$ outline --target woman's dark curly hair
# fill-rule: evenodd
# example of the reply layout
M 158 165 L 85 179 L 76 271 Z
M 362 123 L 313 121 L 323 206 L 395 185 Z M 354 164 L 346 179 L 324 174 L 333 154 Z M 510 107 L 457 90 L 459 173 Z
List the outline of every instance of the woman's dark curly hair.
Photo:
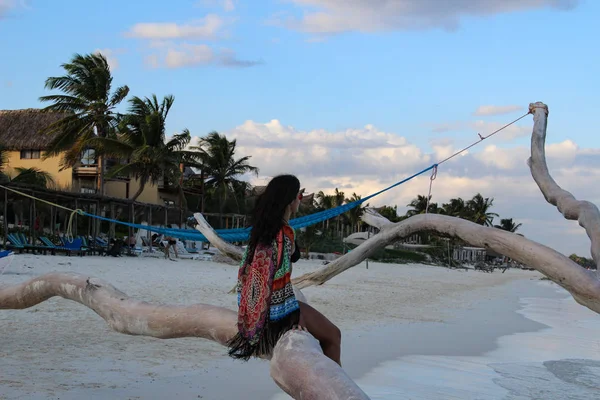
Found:
M 283 225 L 283 219 L 286 207 L 292 203 L 298 195 L 300 188 L 300 183 L 297 177 L 293 175 L 280 175 L 271 179 L 263 193 L 257 199 L 252 215 L 252 228 L 249 241 L 249 247 L 254 249 L 257 244 L 270 244 L 275 238 L 277 234 Z

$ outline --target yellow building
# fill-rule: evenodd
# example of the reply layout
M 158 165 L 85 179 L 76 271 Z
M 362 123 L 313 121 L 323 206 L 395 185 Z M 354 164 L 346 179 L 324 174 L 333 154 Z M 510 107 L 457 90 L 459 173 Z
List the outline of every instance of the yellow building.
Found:
M 87 150 L 82 154 L 78 163 L 72 167 L 61 169 L 60 163 L 61 157 L 42 158 L 44 151 L 52 140 L 53 136 L 40 133 L 44 128 L 61 119 L 65 115 L 57 113 L 43 112 L 38 109 L 24 109 L 20 110 L 0 110 L 0 143 L 8 152 L 7 163 L 4 172 L 10 176 L 16 175 L 16 168 L 30 168 L 34 167 L 47 172 L 51 175 L 55 183 L 53 189 L 70 192 L 89 193 L 99 193 L 99 167 L 93 150 Z M 109 197 L 128 199 L 132 198 L 139 188 L 139 180 L 127 177 L 121 177 L 105 181 L 105 195 Z M 177 197 L 172 188 L 165 187 L 160 181 L 158 185 L 147 184 L 141 194 L 136 200 L 140 202 L 161 205 L 175 201 Z M 115 160 L 106 160 L 107 168 L 115 164 Z

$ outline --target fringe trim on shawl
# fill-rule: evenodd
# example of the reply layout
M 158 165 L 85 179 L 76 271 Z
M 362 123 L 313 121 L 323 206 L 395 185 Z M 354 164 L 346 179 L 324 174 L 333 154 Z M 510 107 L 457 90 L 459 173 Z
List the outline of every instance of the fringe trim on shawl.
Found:
M 227 342 L 229 349 L 229 356 L 246 361 L 253 357 L 262 357 L 260 356 L 270 357 L 275 346 L 282 335 L 299 323 L 300 311 L 301 310 L 297 309 L 283 318 L 277 321 L 269 321 L 263 329 L 259 340 L 256 344 L 252 344 L 238 332 L 234 337 Z

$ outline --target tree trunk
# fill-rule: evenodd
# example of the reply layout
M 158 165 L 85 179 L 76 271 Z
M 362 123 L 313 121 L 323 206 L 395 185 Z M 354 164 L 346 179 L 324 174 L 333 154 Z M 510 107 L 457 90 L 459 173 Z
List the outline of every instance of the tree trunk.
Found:
M 187 199 L 186 199 L 184 190 L 182 185 L 179 185 L 178 188 L 179 204 L 180 210 L 186 210 L 187 212 L 188 208 Z
M 203 304 L 197 304 L 188 306 L 156 305 L 132 299 L 108 283 L 101 280 L 74 273 L 49 273 L 17 285 L 0 288 L 0 309 L 26 309 L 56 296 L 75 301 L 89 308 L 105 320 L 111 329 L 124 334 L 146 336 L 164 339 L 188 337 L 196 337 L 212 340 L 223 345 L 237 333 L 237 313 L 226 308 Z M 303 331 L 293 330 L 287 332 L 276 345 L 270 363 L 271 376 L 279 387 L 295 399 L 318 400 L 368 400 L 368 396 L 360 389 L 338 364 L 323 355 L 319 342 L 308 333 Z M 296 295 L 300 301 L 307 301 L 299 291 Z
M 139 196 L 141 195 L 145 188 L 146 182 L 145 180 L 140 180 L 140 186 L 134 195 L 131 199 L 132 201 L 136 201 Z
M 99 191 L 101 196 L 105 196 L 105 161 L 104 156 L 99 156 L 98 158 L 99 170 L 99 183 L 98 181 Z

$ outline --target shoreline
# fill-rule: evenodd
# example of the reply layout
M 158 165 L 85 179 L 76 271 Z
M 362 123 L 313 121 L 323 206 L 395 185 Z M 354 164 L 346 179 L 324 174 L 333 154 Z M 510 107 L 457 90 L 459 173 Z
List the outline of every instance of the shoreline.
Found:
M 244 363 L 227 358 L 224 348 L 216 343 L 192 338 L 164 340 L 123 335 L 111 331 L 101 319 L 90 310 L 76 303 L 54 298 L 30 309 L 0 312 L 0 325 L 7 328 L 0 332 L 0 354 L 8 371 L 0 382 L 0 391 L 11 399 L 141 398 L 146 399 L 172 397 L 187 398 L 225 399 L 239 397 L 244 390 L 252 389 L 255 398 L 268 398 L 282 392 L 271 379 L 267 361 L 255 360 Z M 369 262 L 369 270 L 359 265 L 336 277 L 323 286 L 306 288 L 304 292 L 313 305 L 340 326 L 343 332 L 343 366 L 351 377 L 358 379 L 381 363 L 418 349 L 419 343 L 404 338 L 420 338 L 421 347 L 432 341 L 443 347 L 449 344 L 440 339 L 449 328 L 464 335 L 468 320 L 480 324 L 491 304 L 507 309 L 506 294 L 511 283 L 522 283 L 529 293 L 541 274 L 521 271 L 491 274 L 468 272 L 418 265 L 392 265 Z M 234 282 L 235 266 L 195 261 L 166 262 L 159 260 L 27 256 L 15 258 L 8 275 L 0 276 L 1 283 L 16 283 L 53 270 L 69 270 L 89 274 L 107 280 L 133 297 L 150 302 L 187 304 L 206 303 L 235 308 L 235 296 L 225 295 Z M 295 275 L 319 268 L 318 264 L 302 261 L 295 269 Z M 492 342 L 499 336 L 498 330 L 488 329 L 480 344 Z M 357 351 L 369 348 L 369 356 L 363 359 Z M 528 325 L 518 329 L 538 329 L 540 325 Z
M 594 312 L 580 305 L 563 289 L 557 285 L 538 282 L 534 293 L 529 293 L 521 298 L 518 314 L 542 326 L 539 330 L 519 332 L 501 336 L 493 349 L 476 355 L 461 354 L 425 354 L 407 355 L 380 364 L 356 382 L 376 400 L 403 398 L 448 400 L 460 398 L 476 398 L 482 400 L 541 398 L 552 400 L 600 400 L 600 349 L 597 345 L 600 332 L 600 321 Z

